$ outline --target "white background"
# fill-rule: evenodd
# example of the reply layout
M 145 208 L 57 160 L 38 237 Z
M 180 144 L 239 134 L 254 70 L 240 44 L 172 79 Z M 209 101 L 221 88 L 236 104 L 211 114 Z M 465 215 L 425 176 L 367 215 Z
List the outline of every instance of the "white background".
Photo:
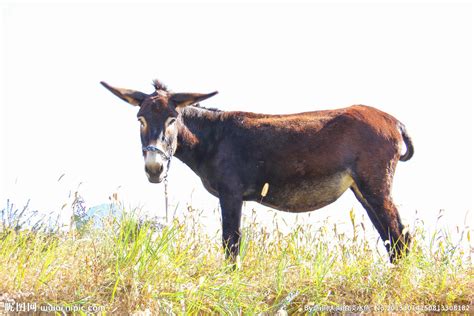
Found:
M 219 94 L 202 104 L 224 110 L 239 110 L 272 113 L 286 113 L 343 107 L 355 104 L 372 105 L 393 115 L 405 124 L 414 142 L 415 154 L 411 161 L 398 163 L 393 194 L 405 223 L 411 224 L 415 218 L 421 218 L 427 226 L 433 226 L 440 209 L 445 209 L 445 224 L 464 227 L 466 212 L 472 211 L 472 122 L 472 9 L 470 4 L 267 4 L 74 4 L 10 4 L 2 6 L 1 36 L 2 72 L 0 126 L 1 136 L 0 203 L 5 204 L 7 197 L 20 206 L 31 198 L 31 208 L 43 211 L 58 211 L 78 187 L 88 206 L 107 202 L 110 195 L 116 191 L 127 206 L 138 207 L 154 215 L 163 215 L 163 186 L 148 183 L 143 170 L 136 109 L 119 100 L 99 84 L 102 79 L 113 85 L 152 92 L 151 79 L 158 78 L 176 92 L 209 92 L 219 89 Z M 180 203 L 182 210 L 187 202 L 205 210 L 203 221 L 218 221 L 217 200 L 207 193 L 191 170 L 175 159 L 171 167 L 169 188 L 172 204 Z M 314 221 L 331 216 L 348 223 L 348 211 L 355 206 L 358 217 L 365 213 L 351 193 L 347 192 L 336 203 L 311 214 Z M 245 212 L 255 207 L 265 213 L 266 208 L 248 202 Z M 294 215 L 278 213 L 288 219 L 294 219 Z

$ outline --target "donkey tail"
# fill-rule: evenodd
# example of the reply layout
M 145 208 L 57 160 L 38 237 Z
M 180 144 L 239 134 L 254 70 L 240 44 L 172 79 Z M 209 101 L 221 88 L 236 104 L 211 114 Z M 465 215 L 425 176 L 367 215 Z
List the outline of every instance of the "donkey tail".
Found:
M 410 159 L 413 156 L 414 152 L 414 147 L 411 138 L 408 134 L 404 125 L 405 124 L 403 124 L 399 122 L 399 127 L 403 140 L 405 144 L 406 150 L 404 154 L 400 156 L 399 160 L 402 161 L 406 161 Z

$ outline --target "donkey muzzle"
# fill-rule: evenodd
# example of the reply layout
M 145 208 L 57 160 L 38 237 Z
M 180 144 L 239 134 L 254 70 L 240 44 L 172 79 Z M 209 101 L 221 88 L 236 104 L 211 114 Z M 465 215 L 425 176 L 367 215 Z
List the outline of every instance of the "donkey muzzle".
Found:
M 167 170 L 164 169 L 168 165 L 170 158 L 167 154 L 158 148 L 154 146 L 149 146 L 142 148 L 145 156 L 145 170 L 148 180 L 152 183 L 161 183 L 166 176 Z

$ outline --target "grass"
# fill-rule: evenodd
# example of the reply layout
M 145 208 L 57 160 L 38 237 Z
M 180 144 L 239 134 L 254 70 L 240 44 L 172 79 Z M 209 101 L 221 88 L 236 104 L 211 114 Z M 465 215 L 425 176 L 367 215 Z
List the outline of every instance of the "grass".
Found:
M 387 253 L 378 251 L 374 241 L 366 236 L 364 227 L 349 213 L 354 231 L 350 233 L 339 232 L 336 226 L 299 224 L 286 235 L 278 229 L 266 229 L 250 218 L 244 222 L 240 255 L 240 267 L 234 271 L 224 257 L 219 238 L 205 233 L 199 226 L 198 213 L 190 208 L 189 216 L 182 219 L 174 219 L 169 225 L 157 227 L 154 222 L 139 220 L 135 212 L 124 212 L 120 218 L 111 216 L 103 219 L 99 228 L 90 223 L 69 232 L 37 225 L 32 229 L 18 227 L 19 219 L 4 222 L 0 232 L 0 303 L 27 302 L 49 307 L 76 308 L 76 313 L 83 314 L 87 311 L 100 311 L 108 313 L 165 314 L 252 314 L 321 313 L 317 306 L 340 309 L 342 305 L 375 308 L 408 308 L 468 308 L 473 311 L 474 277 L 470 230 L 465 230 L 455 242 L 453 236 L 441 230 L 429 234 L 421 228 L 414 230 L 411 254 L 396 265 L 388 264 Z

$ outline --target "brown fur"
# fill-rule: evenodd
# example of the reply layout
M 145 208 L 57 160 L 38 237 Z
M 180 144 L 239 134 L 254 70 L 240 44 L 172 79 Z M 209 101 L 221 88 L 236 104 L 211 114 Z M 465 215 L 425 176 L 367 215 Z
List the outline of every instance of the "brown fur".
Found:
M 162 89 L 156 98 L 157 92 L 147 97 L 130 103 L 140 105 L 139 116 L 146 120 L 148 127 L 142 134 L 143 147 L 161 142 L 163 147 L 168 146 L 177 158 L 184 162 L 200 177 L 205 188 L 212 194 L 219 198 L 222 211 L 223 240 L 227 255 L 235 257 L 239 247 L 241 207 L 243 201 L 255 201 L 282 211 L 295 212 L 313 211 L 336 201 L 349 187 L 364 207 L 383 240 L 388 240 L 387 248 L 392 262 L 406 252 L 410 239 L 409 234 L 403 234 L 403 228 L 398 211 L 391 197 L 392 181 L 396 166 L 401 157 L 406 161 L 413 155 L 413 146 L 404 126 L 392 116 L 372 107 L 357 105 L 342 109 L 283 115 L 271 115 L 242 112 L 226 112 L 187 105 L 203 100 L 215 94 L 174 94 Z M 152 174 L 149 178 L 152 182 L 162 181 L 163 162 Z M 104 85 L 125 101 L 129 95 L 121 96 L 117 89 Z M 269 189 L 265 198 L 260 195 L 263 187 L 268 182 Z M 176 124 L 165 125 L 169 117 L 177 119 Z M 402 143 L 406 144 L 407 152 L 401 156 Z M 137 95 L 142 94 L 127 90 L 122 90 Z

